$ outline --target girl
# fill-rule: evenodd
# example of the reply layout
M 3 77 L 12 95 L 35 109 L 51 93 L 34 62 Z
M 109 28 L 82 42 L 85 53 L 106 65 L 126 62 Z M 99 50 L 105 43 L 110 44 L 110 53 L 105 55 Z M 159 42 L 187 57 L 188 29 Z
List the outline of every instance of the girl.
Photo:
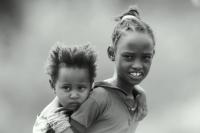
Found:
M 151 64 L 154 53 L 155 42 L 153 33 L 150 27 L 144 22 L 140 19 L 138 10 L 135 8 L 131 8 L 118 18 L 118 22 L 114 29 L 112 36 L 112 45 L 108 47 L 107 53 L 110 60 L 114 62 L 114 73 L 112 77 L 101 82 L 97 82 L 94 87 L 95 88 L 92 93 L 89 97 L 80 107 L 77 111 L 72 114 L 70 122 L 74 132 L 83 133 L 134 133 L 139 121 L 145 117 L 147 113 L 146 98 L 144 93 L 141 88 L 138 84 L 147 76 L 150 69 Z

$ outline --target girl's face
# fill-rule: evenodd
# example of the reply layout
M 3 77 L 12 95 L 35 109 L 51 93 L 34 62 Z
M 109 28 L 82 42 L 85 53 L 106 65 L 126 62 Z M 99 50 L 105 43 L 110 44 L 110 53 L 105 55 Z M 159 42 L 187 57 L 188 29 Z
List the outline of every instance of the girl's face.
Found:
M 147 34 L 146 33 L 132 32 L 128 32 L 120 38 L 116 47 L 115 56 L 115 60 L 117 73 L 118 79 L 121 79 L 121 82 L 126 82 L 125 84 L 129 85 L 133 85 L 138 84 L 146 77 L 149 71 L 154 53 L 154 46 L 152 38 Z
M 91 88 L 91 84 L 89 78 L 89 73 L 88 69 L 84 68 L 70 67 L 61 67 L 59 70 L 57 80 L 55 84 L 55 92 L 58 98 L 61 105 L 68 110 L 74 111 L 75 110 L 86 100 L 89 94 Z

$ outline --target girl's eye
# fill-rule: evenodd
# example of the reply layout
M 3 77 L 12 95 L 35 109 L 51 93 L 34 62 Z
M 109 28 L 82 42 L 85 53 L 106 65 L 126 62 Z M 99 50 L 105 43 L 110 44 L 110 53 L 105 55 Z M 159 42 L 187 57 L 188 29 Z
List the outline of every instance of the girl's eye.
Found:
M 134 56 L 128 55 L 124 55 L 124 58 L 127 60 L 131 60 L 135 57 Z
M 63 87 L 64 91 L 68 91 L 67 92 L 71 91 L 71 88 L 67 86 L 65 86 Z
M 152 57 L 150 56 L 145 56 L 143 57 L 146 61 L 150 61 Z

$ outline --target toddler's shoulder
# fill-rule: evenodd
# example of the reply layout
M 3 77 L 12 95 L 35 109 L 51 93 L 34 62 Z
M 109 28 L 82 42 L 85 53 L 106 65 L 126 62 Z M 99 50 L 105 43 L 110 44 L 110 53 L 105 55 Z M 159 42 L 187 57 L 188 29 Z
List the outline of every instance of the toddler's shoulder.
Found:
M 41 111 L 40 115 L 47 117 L 48 117 L 48 115 L 53 113 L 53 111 L 54 113 L 57 108 L 58 110 L 58 106 L 56 102 L 57 102 L 57 98 L 55 98 Z

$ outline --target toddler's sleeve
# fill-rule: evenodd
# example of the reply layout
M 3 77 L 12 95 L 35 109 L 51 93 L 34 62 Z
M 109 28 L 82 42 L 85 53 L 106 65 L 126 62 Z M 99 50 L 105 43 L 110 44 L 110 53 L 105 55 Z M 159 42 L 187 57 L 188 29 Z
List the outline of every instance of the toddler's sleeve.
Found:
M 42 116 L 37 116 L 37 118 L 33 127 L 33 133 L 46 133 L 51 130 L 53 131 L 51 128 L 50 124 L 48 123 L 46 118 Z
M 61 133 L 68 130 L 70 128 L 69 117 L 64 114 L 61 112 L 51 112 L 49 113 L 48 111 L 48 113 L 44 115 L 46 116 L 41 115 L 37 117 L 36 121 L 33 128 L 33 133 Z
M 48 122 L 51 126 L 52 128 L 55 132 L 56 133 L 63 133 L 61 132 L 65 131 L 70 128 L 69 117 L 61 112 L 55 112 L 57 113 L 52 113 L 52 114 L 48 116 Z

